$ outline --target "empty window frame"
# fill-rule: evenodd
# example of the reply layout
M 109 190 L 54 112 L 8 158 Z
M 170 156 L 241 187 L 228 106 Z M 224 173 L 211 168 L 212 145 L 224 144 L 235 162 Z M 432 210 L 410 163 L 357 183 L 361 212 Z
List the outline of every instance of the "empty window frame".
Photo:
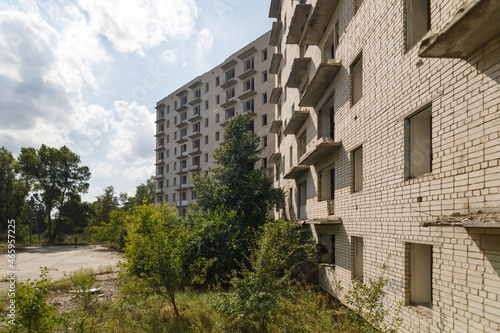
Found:
M 407 179 L 416 177 L 428 173 L 432 171 L 432 107 L 430 106 L 405 120 L 405 145 L 406 149 L 405 164 L 405 175 Z
M 244 62 L 244 71 L 248 71 L 249 70 L 254 69 L 254 57 L 252 57 L 250 58 Z
M 262 82 L 267 82 L 268 78 L 268 74 L 267 70 L 263 72 L 262 73 Z
M 268 99 L 267 92 L 266 92 L 262 94 L 262 104 L 266 104 L 268 101 Z
M 351 68 L 351 92 L 352 90 L 351 99 L 352 105 L 355 105 L 361 98 L 363 93 L 362 88 L 363 73 L 362 64 L 362 55 L 359 55 L 356 59 L 352 64 L 350 70 Z
M 406 42 L 407 50 L 411 49 L 430 29 L 431 25 L 430 6 L 430 0 L 406 0 Z
M 362 147 L 358 148 L 352 152 L 353 164 L 353 192 L 357 192 L 362 190 L 363 188 L 363 151 Z
M 216 87 L 220 85 L 220 79 L 218 75 L 215 79 L 215 85 Z
M 354 235 L 351 239 L 352 262 L 352 278 L 361 279 L 362 281 L 363 277 L 363 238 L 361 237 L 354 237 Z
M 325 169 L 320 171 L 318 179 L 320 186 L 320 196 L 319 200 L 321 201 L 326 200 L 330 200 L 331 201 L 335 199 L 335 167 L 328 167 Z
M 267 48 L 263 50 L 262 53 L 262 61 L 266 61 L 268 57 Z
M 253 98 L 249 100 L 244 102 L 243 105 L 243 111 L 246 112 L 254 112 L 254 100 Z
M 226 91 L 226 102 L 230 100 L 231 98 L 235 97 L 235 88 L 232 88 Z
M 409 256 L 409 294 L 410 304 L 415 305 L 420 305 L 428 307 L 432 306 L 432 254 L 433 250 L 431 245 L 411 243 L 407 243 L 407 249 Z
M 263 114 L 265 115 L 262 115 L 262 126 L 266 126 L 268 122 L 267 119 L 267 114 Z
M 300 161 L 300 159 L 306 152 L 307 140 L 307 135 L 306 131 L 304 131 L 298 136 L 297 143 L 297 157 Z
M 301 207 L 306 206 L 307 196 L 307 181 L 305 180 L 298 184 L 298 206 Z
M 252 78 L 244 82 L 244 91 L 253 90 L 254 90 L 254 78 Z
M 219 141 L 220 137 L 219 132 L 216 132 L 215 135 L 215 141 Z
M 225 82 L 228 82 L 229 81 L 235 77 L 235 69 L 234 67 L 230 69 L 225 72 Z

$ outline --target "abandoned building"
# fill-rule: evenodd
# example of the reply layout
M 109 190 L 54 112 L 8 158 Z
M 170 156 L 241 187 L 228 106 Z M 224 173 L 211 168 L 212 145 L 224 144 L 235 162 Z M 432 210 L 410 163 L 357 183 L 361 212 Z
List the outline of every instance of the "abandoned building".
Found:
M 341 300 L 354 279 L 366 281 L 384 276 L 388 281 L 384 302 L 391 318 L 402 317 L 401 332 L 500 332 L 500 1 L 494 0 L 310 0 L 304 1 L 270 0 L 269 16 L 274 19 L 269 44 L 274 47 L 268 74 L 276 76 L 276 85 L 270 94 L 269 102 L 275 104 L 275 116 L 269 129 L 276 137 L 276 149 L 269 161 L 275 166 L 275 185 L 287 193 L 286 207 L 275 212 L 276 217 L 284 217 L 305 224 L 325 250 L 320 268 L 320 285 Z

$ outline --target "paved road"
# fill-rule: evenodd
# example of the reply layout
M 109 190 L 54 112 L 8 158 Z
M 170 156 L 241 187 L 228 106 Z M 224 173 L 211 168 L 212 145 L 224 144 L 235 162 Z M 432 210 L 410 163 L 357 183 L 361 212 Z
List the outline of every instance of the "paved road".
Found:
M 75 271 L 82 267 L 96 269 L 102 266 L 109 265 L 116 266 L 117 262 L 122 259 L 120 253 L 98 245 L 91 245 L 89 246 L 79 246 L 76 248 L 73 246 L 57 246 L 27 247 L 24 251 L 16 253 L 16 259 L 17 281 L 25 281 L 29 278 L 34 279 L 38 278 L 40 274 L 40 267 L 47 267 L 52 281 L 55 281 L 64 278 L 64 273 Z M 8 264 L 7 255 L 2 254 L 0 260 L 0 279 L 5 277 L 10 270 Z M 0 282 L 0 290 L 4 289 L 8 286 L 8 282 Z

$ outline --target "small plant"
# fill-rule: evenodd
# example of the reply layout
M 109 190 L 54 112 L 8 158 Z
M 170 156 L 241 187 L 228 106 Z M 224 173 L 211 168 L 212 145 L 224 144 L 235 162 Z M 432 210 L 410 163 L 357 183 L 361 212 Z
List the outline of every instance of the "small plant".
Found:
M 40 280 L 31 281 L 29 279 L 24 283 L 20 283 L 16 285 L 16 297 L 15 297 L 17 308 L 15 324 L 12 328 L 13 332 L 23 331 L 32 332 L 50 332 L 57 322 L 55 314 L 56 307 L 51 304 L 47 304 L 48 290 L 50 283 L 47 278 L 47 267 L 41 268 Z
M 88 268 L 83 269 L 71 273 L 71 278 L 74 288 L 74 294 L 73 299 L 85 310 L 89 310 L 92 302 L 96 297 L 96 294 L 92 290 L 96 282 L 93 270 Z
M 374 332 L 378 331 L 390 333 L 395 333 L 397 332 L 402 320 L 399 316 L 401 310 L 400 306 L 395 319 L 389 321 L 387 317 L 387 310 L 384 303 L 384 298 L 387 292 L 384 289 L 388 281 L 384 276 L 388 264 L 384 263 L 382 267 L 382 274 L 378 279 L 370 280 L 365 284 L 361 279 L 354 279 L 351 287 L 347 292 L 345 299 L 353 311 L 349 311 L 348 314 L 340 324 L 348 331 L 363 332 Z

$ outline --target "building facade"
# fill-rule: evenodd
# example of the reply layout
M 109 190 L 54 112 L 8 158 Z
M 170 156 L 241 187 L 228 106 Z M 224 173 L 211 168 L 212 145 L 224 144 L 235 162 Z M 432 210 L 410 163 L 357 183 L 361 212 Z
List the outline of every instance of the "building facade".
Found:
M 388 280 L 384 302 L 390 317 L 402 317 L 400 332 L 500 332 L 500 5 L 500 0 L 309 0 L 305 1 L 271 0 L 269 15 L 274 20 L 269 42 L 274 48 L 268 73 L 276 74 L 276 85 L 269 96 L 276 113 L 269 132 L 276 135 L 276 149 L 270 160 L 275 166 L 275 185 L 287 193 L 286 207 L 275 214 L 306 224 L 325 251 L 320 268 L 320 285 L 341 300 L 354 279 L 377 279 L 383 274 Z
M 260 137 L 263 150 L 260 166 L 268 167 L 268 159 L 274 150 L 274 135 L 269 135 L 269 128 L 274 118 L 274 105 L 269 103 L 269 96 L 275 85 L 274 76 L 269 74 L 271 49 L 268 44 L 270 31 L 229 57 L 220 65 L 192 80 L 158 102 L 156 106 L 157 113 L 156 128 L 156 203 L 165 203 L 177 207 L 179 215 L 183 216 L 196 199 L 196 194 L 193 190 L 192 180 L 195 175 L 206 174 L 209 168 L 214 166 L 212 154 L 223 141 L 224 126 L 228 120 L 236 114 L 249 113 L 253 115 L 250 130 Z

